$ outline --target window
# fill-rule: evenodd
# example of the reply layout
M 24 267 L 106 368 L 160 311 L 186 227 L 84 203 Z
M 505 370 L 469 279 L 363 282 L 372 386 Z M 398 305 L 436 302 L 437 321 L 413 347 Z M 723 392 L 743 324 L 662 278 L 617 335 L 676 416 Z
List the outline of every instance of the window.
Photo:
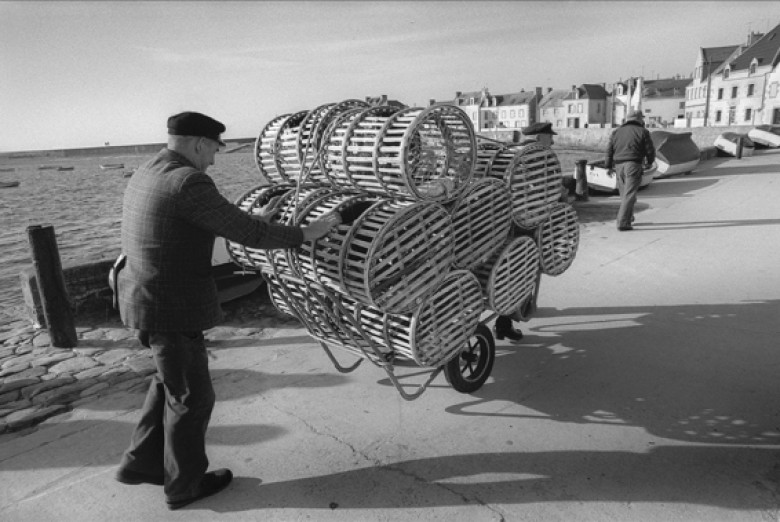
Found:
M 738 88 L 739 87 L 736 86 L 732 87 L 731 96 L 732 99 L 737 97 L 738 92 Z
M 769 93 L 769 97 L 773 97 L 771 98 L 777 97 L 778 91 L 778 84 L 777 82 L 773 82 L 770 86 Z
M 573 113 L 574 111 L 574 105 L 570 105 L 572 104 L 568 105 L 568 113 Z
M 469 100 L 469 105 L 474 105 L 474 99 L 472 96 Z
M 727 67 L 725 70 L 724 68 L 723 75 L 724 79 L 730 78 L 729 77 L 730 70 Z
M 744 121 L 748 122 L 749 121 L 751 120 L 752 110 L 751 108 L 746 108 L 745 110 L 745 114 Z
M 601 112 L 600 103 L 597 103 L 596 108 L 596 112 L 599 113 Z
M 748 91 L 747 95 L 749 96 L 753 96 L 754 92 L 754 84 L 749 84 L 748 87 Z
M 723 99 L 723 88 L 719 88 L 718 91 L 717 99 L 719 100 Z
M 679 109 L 683 109 L 685 108 L 685 104 L 684 102 L 680 102 L 679 105 Z
M 556 127 L 559 128 L 562 126 L 562 121 L 560 120 L 556 120 Z
M 506 117 L 506 112 L 507 111 L 503 110 L 501 112 L 501 119 L 505 119 Z
M 751 63 L 750 67 L 749 68 L 749 74 L 751 75 L 755 74 L 757 65 L 755 64 L 757 63 Z
M 510 118 L 514 118 L 515 116 L 515 110 L 511 110 L 510 113 Z
M 577 111 L 578 113 L 582 113 L 583 111 L 583 106 L 581 103 L 577 105 Z
M 722 111 L 718 110 L 717 112 L 716 110 L 715 120 L 716 122 L 720 122 L 722 117 Z

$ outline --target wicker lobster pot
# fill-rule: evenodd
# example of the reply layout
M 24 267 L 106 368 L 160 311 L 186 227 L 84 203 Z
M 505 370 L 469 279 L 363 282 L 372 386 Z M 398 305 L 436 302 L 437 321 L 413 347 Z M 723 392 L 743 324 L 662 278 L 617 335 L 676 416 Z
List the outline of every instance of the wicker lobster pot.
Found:
M 331 184 L 330 180 L 325 174 L 318 161 L 318 157 L 322 143 L 322 138 L 331 121 L 343 112 L 357 108 L 368 108 L 368 103 L 358 100 L 346 100 L 341 102 L 322 105 L 308 112 L 301 123 L 298 134 L 296 144 L 299 162 L 304 168 L 302 175 L 307 178 L 303 181 L 310 182 Z
M 509 315 L 521 307 L 525 300 L 533 294 L 539 269 L 539 251 L 533 239 L 528 236 L 522 236 L 512 239 L 486 263 L 476 268 L 474 272 L 482 286 L 487 303 L 487 307 L 501 315 Z
M 294 272 L 307 279 L 345 292 L 341 287 L 340 264 L 351 225 L 343 224 L 334 228 L 326 235 L 314 241 L 304 243 L 300 248 L 288 251 L 288 258 Z M 296 212 L 294 224 L 299 225 L 305 225 L 317 218 L 330 211 L 342 211 L 345 207 L 359 203 L 364 203 L 369 206 L 379 200 L 377 196 L 351 191 L 337 191 L 332 193 L 320 199 L 315 200 L 307 207 Z
M 401 108 L 386 106 L 375 107 L 357 116 L 339 135 L 339 139 L 328 144 L 328 152 L 343 158 L 341 164 L 330 174 L 339 185 L 349 185 L 368 192 L 427 201 L 447 201 L 454 198 L 471 177 L 476 153 L 475 135 L 471 121 L 462 110 L 454 106 L 440 105 L 427 108 Z
M 329 136 L 325 144 L 325 169 L 330 179 L 339 186 L 346 188 L 354 188 L 384 195 L 391 191 L 380 182 L 376 175 L 375 154 L 375 146 L 380 139 L 388 119 L 402 109 L 398 107 L 385 105 L 368 108 L 349 118 L 342 120 Z
M 474 274 L 465 270 L 456 270 L 449 273 L 430 295 L 426 297 L 411 315 L 385 315 L 383 329 L 387 344 L 394 351 L 414 360 L 419 366 L 436 367 L 446 363 L 464 347 L 478 326 L 481 313 L 485 310 L 481 287 Z M 361 323 L 366 322 L 365 318 L 361 316 Z
M 481 178 L 470 182 L 464 189 L 450 210 L 453 222 L 454 244 L 454 253 L 453 264 L 454 268 L 471 269 L 487 261 L 497 249 L 505 243 L 511 226 L 511 203 L 509 195 L 503 182 L 493 178 Z
M 528 229 L 536 228 L 547 216 L 551 206 L 555 204 L 561 196 L 562 176 L 560 164 L 556 155 L 549 147 L 541 144 L 531 144 L 515 149 L 507 149 L 497 154 L 491 164 L 489 175 L 504 180 L 508 187 L 512 202 L 512 219 L 518 226 Z
M 297 153 L 297 138 L 300 125 L 307 114 L 307 110 L 292 114 L 287 114 L 273 119 L 263 128 L 255 143 L 255 163 L 261 174 L 267 181 L 274 184 L 295 182 L 299 178 L 301 171 L 301 165 Z
M 263 185 L 252 189 L 237 199 L 235 203 L 241 210 L 251 215 L 256 214 L 259 209 L 269 203 L 271 199 L 278 196 L 284 198 L 292 197 L 293 186 L 287 184 L 267 186 Z M 253 270 L 259 270 L 263 267 L 270 268 L 266 250 L 253 248 L 228 240 L 226 245 L 229 256 L 233 262 L 245 268 Z M 278 216 L 277 219 L 271 218 L 271 222 L 278 222 Z
M 389 313 L 404 313 L 409 311 L 444 278 L 451 266 L 453 255 L 452 219 L 444 207 L 436 203 L 393 200 L 381 200 L 363 212 L 353 223 L 346 238 L 339 262 L 340 288 L 359 302 Z
M 569 268 L 575 257 L 578 248 L 580 231 L 576 212 L 572 206 L 566 203 L 558 203 L 551 210 L 548 216 L 536 232 L 541 261 L 541 269 L 544 274 L 554 276 L 559 275 Z

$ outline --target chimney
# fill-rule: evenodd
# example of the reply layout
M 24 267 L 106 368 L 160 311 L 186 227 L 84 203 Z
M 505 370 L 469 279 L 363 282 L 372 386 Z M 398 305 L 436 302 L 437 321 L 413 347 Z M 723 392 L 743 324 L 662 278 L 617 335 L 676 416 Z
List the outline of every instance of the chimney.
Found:
M 434 99 L 429 99 L 429 106 L 433 106 L 436 102 L 436 100 Z
M 457 98 L 459 98 L 461 96 L 462 92 L 460 91 L 456 91 L 455 96 Z
M 553 91 L 553 88 L 552 87 L 548 87 L 547 89 L 547 93 L 549 93 Z
M 536 97 L 540 99 L 542 96 L 542 91 L 543 91 L 541 87 L 536 87 L 535 89 Z

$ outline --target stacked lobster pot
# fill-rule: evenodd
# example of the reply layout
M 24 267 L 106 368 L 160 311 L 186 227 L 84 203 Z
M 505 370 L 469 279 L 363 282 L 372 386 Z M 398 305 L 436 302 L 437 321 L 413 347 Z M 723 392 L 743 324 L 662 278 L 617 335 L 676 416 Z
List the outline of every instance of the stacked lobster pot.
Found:
M 559 201 L 562 172 L 551 149 L 534 145 L 520 148 L 478 147 L 471 120 L 459 107 L 437 104 L 426 108 L 379 105 L 349 100 L 275 118 L 263 128 L 255 144 L 255 161 L 265 183 L 247 192 L 236 203 L 244 211 L 253 215 L 275 198 L 281 198 L 270 221 L 282 224 L 303 226 L 327 212 L 336 211 L 349 218 L 322 238 L 288 250 L 260 250 L 227 241 L 228 252 L 237 265 L 264 273 L 275 307 L 300 319 L 313 337 L 381 363 L 399 356 L 425 367 L 440 367 L 456 355 L 475 331 L 486 308 L 504 315 L 518 311 L 537 290 L 540 271 L 557 276 L 572 262 L 578 243 L 576 213 Z

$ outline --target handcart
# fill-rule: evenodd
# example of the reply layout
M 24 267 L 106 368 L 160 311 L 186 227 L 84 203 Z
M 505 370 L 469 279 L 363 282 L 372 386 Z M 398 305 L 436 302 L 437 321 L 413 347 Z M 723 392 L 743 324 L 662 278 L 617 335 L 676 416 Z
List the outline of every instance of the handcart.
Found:
M 490 313 L 483 317 L 472 334 L 459 350 L 454 350 L 449 358 L 441 364 L 429 368 L 427 378 L 412 392 L 406 391 L 396 372 L 396 366 L 408 366 L 415 363 L 412 356 L 394 350 L 390 351 L 377 339 L 381 332 L 370 331 L 356 319 L 361 312 L 330 289 L 318 283 L 285 274 L 266 274 L 265 278 L 274 304 L 279 310 L 294 316 L 302 322 L 311 336 L 317 340 L 337 370 L 342 373 L 349 373 L 358 368 L 366 359 L 385 370 L 389 379 L 404 399 L 413 400 L 419 397 L 442 371 L 448 383 L 458 392 L 471 393 L 481 388 L 490 375 L 495 359 L 495 342 L 492 332 L 486 324 L 496 317 L 496 313 Z M 342 364 L 333 353 L 332 347 L 340 348 L 358 357 L 356 361 L 349 365 Z

